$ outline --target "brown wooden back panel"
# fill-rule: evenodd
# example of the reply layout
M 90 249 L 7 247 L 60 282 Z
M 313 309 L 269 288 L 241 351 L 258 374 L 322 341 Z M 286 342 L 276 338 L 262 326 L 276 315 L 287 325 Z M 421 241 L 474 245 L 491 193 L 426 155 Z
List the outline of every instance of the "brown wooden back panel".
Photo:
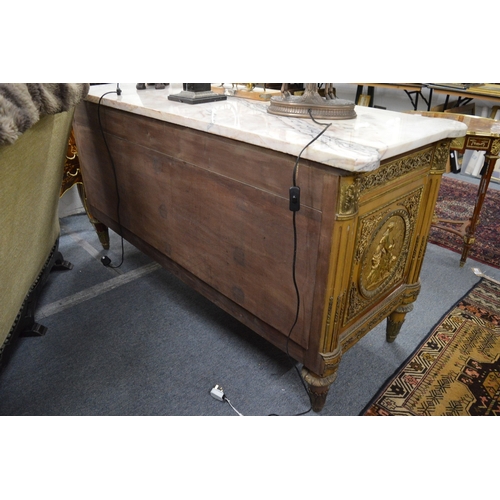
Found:
M 107 108 L 101 108 L 102 121 L 116 170 L 121 202 L 120 217 L 123 226 L 224 295 L 279 331 L 287 335 L 295 316 L 296 299 L 292 279 L 293 240 L 292 214 L 289 210 L 288 190 L 292 182 L 294 158 L 286 155 L 140 116 L 127 114 L 128 120 L 122 119 L 123 112 Z M 301 161 L 299 175 L 303 204 L 296 219 L 298 236 L 297 277 L 302 303 L 300 318 L 292 336 L 294 341 L 307 349 L 311 325 L 319 318 L 313 318 L 314 291 L 322 293 L 323 286 L 316 286 L 322 219 L 321 207 L 324 183 L 325 176 L 336 176 L 336 170 Z M 117 221 L 117 201 L 111 164 L 96 120 L 96 105 L 86 102 L 77 112 L 76 118 L 80 156 L 89 204 Z M 323 228 L 322 244 L 329 245 L 328 228 Z M 327 278 L 319 274 L 320 281 Z

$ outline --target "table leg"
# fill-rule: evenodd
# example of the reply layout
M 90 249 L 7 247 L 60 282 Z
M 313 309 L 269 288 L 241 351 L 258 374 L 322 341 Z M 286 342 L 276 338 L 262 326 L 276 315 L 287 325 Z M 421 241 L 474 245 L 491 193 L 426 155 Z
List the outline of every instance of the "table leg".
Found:
M 464 236 L 464 245 L 460 262 L 460 267 L 464 266 L 468 256 L 469 251 L 475 241 L 475 236 L 476 228 L 479 223 L 479 218 L 490 181 L 498 156 L 486 155 L 485 158 L 486 163 L 483 169 L 483 174 L 481 177 L 474 210 L 469 224 L 466 229 L 466 233 Z
M 421 283 L 418 281 L 407 288 L 398 307 L 387 317 L 386 334 L 386 341 L 390 343 L 394 342 L 401 329 L 406 317 L 406 314 L 413 310 L 413 303 L 416 301 L 421 289 Z
M 406 90 L 405 91 L 405 92 L 410 100 L 413 107 L 414 111 L 417 111 L 418 107 L 419 96 L 421 95 L 420 91 L 411 92 Z M 415 94 L 415 100 L 413 99 L 412 94 Z
M 357 105 L 359 101 L 359 97 L 362 95 L 363 91 L 363 85 L 358 85 L 357 88 L 356 93 L 355 102 Z
M 429 96 L 427 104 L 427 111 L 430 111 L 432 106 L 433 88 L 429 89 Z
M 445 100 L 444 106 L 444 110 L 446 110 L 448 106 L 450 96 L 448 95 L 450 94 L 447 94 Z
M 370 107 L 374 107 L 374 88 L 373 86 L 369 86 L 368 89 L 368 94 L 370 97 L 370 101 L 369 105 Z
M 308 391 L 313 411 L 317 413 L 323 409 L 331 385 L 335 380 L 337 376 L 338 364 L 334 372 L 329 375 L 322 377 L 316 375 L 305 368 L 302 369 L 302 376 L 308 387 Z
M 400 305 L 395 311 L 394 310 L 391 314 L 387 319 L 386 334 L 386 338 L 387 342 L 392 343 L 396 338 L 399 333 L 404 322 L 406 317 L 406 313 L 413 311 L 413 304 Z
M 77 187 L 82 203 L 84 206 L 87 215 L 97 234 L 103 249 L 108 250 L 110 245 L 109 234 L 108 227 L 96 219 L 91 213 L 88 207 L 85 191 L 84 185 L 80 183 Z

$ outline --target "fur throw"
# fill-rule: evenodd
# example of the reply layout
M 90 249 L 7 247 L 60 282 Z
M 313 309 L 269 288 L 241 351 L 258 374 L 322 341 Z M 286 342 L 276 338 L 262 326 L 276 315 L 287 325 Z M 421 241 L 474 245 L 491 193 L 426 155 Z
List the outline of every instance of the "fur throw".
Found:
M 89 84 L 59 83 L 0 83 L 0 145 L 14 143 L 20 135 L 36 123 L 42 116 L 55 114 L 69 110 L 85 98 L 89 90 Z

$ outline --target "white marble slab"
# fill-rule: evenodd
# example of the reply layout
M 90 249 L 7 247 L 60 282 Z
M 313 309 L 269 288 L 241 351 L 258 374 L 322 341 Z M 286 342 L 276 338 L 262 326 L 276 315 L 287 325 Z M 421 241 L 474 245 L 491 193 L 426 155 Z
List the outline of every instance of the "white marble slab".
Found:
M 182 92 L 182 83 L 172 83 L 164 90 L 157 90 L 152 87 L 145 90 L 137 90 L 133 84 L 119 84 L 122 91 L 120 97 L 115 93 L 117 84 L 93 85 L 87 97 L 89 101 L 191 128 L 297 156 L 309 142 L 317 136 L 323 128 L 309 119 L 276 116 L 267 112 L 269 103 L 230 96 L 224 101 L 192 105 L 169 100 L 167 95 Z M 444 138 L 465 136 L 467 128 L 465 124 L 446 119 L 432 118 L 366 107 L 356 106 L 357 117 L 350 120 L 319 120 L 331 125 L 325 133 L 302 153 L 301 157 L 348 171 L 370 171 L 378 168 L 380 161 Z

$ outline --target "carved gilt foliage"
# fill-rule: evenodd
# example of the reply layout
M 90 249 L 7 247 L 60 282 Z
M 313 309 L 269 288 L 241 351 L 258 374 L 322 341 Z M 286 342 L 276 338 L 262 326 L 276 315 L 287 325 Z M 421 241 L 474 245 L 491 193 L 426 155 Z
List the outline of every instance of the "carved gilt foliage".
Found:
M 401 200 L 400 204 L 405 207 L 408 213 L 409 218 L 413 227 L 416 220 L 423 193 L 423 186 L 413 192 L 405 199 Z
M 500 139 L 496 139 L 495 141 L 494 139 L 491 149 L 491 154 L 497 156 L 495 155 L 499 155 L 500 151 Z
M 362 176 L 358 178 L 359 188 L 360 193 L 384 184 L 392 180 L 400 177 L 412 171 L 429 165 L 432 157 L 432 148 L 426 148 L 426 149 L 400 159 L 387 163 L 377 170 L 368 174 Z
M 465 145 L 465 141 L 466 137 L 464 136 L 462 137 L 458 137 L 453 139 L 450 146 L 450 149 L 458 150 L 462 150 L 463 149 Z
M 360 225 L 360 232 L 357 243 L 355 257 L 355 264 L 359 263 L 361 257 L 364 253 L 368 244 L 369 240 L 372 235 L 374 230 L 379 224 L 382 219 L 388 212 L 387 211 L 380 213 L 376 214 L 372 217 L 365 217 L 361 220 Z
M 358 209 L 359 189 L 355 181 L 353 184 L 344 185 L 343 184 L 341 188 L 340 201 L 338 212 L 339 217 L 349 217 L 355 215 Z
M 414 170 L 430 165 L 432 158 L 432 154 L 433 148 L 431 147 L 402 158 L 389 162 L 373 172 L 362 174 L 357 176 L 352 184 L 345 183 L 341 186 L 338 213 L 339 218 L 351 216 L 357 213 L 358 209 L 359 197 L 365 192 L 377 187 L 385 184 Z M 446 161 L 445 149 L 449 147 L 449 143 L 445 141 L 441 155 Z
M 447 162 L 449 157 L 450 142 L 449 140 L 445 140 L 438 143 L 435 148 L 431 169 L 431 171 L 438 172 L 445 172 Z

